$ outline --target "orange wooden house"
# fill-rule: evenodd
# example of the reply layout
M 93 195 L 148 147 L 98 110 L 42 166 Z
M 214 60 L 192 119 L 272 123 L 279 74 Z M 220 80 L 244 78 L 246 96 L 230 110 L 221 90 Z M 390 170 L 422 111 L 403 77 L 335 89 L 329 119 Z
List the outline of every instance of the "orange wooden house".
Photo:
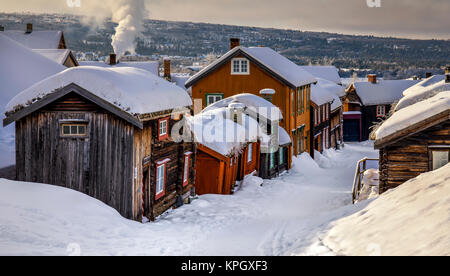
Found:
M 197 150 L 195 173 L 196 193 L 200 195 L 207 194 L 232 194 L 234 190 L 236 182 L 243 180 L 245 176 L 253 173 L 259 171 L 261 146 L 257 134 L 248 132 L 255 130 L 258 123 L 246 115 L 240 114 L 245 120 L 253 122 L 254 126 L 248 127 L 248 123 L 241 124 L 231 119 L 235 117 L 226 109 L 221 109 L 199 114 L 193 117 L 191 121 L 191 129 L 195 137 L 194 140 L 199 144 Z
M 186 88 L 191 88 L 194 105 L 194 110 L 201 110 L 213 103 L 228 97 L 243 93 L 248 93 L 260 96 L 271 102 L 281 110 L 284 119 L 280 124 L 290 135 L 294 146 L 290 150 L 289 156 L 298 155 L 304 152 L 309 152 L 309 147 L 299 148 L 298 145 L 304 145 L 311 141 L 309 136 L 310 130 L 310 110 L 309 106 L 311 91 L 311 84 L 316 82 L 315 78 L 309 73 L 291 61 L 270 48 L 264 47 L 241 47 L 239 39 L 231 39 L 231 50 L 189 79 L 186 83 Z M 273 91 L 276 93 L 265 93 L 265 91 Z M 289 160 L 289 169 L 291 166 L 291 160 Z M 303 140 L 301 143 L 296 141 Z

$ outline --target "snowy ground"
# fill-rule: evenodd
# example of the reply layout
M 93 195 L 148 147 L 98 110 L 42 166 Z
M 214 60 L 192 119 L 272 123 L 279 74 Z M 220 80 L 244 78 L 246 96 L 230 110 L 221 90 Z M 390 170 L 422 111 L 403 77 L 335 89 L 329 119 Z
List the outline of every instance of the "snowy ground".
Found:
M 341 151 L 328 151 L 315 162 L 305 155 L 295 161 L 295 167 L 288 173 L 275 180 L 263 181 L 255 177 L 248 177 L 241 190 L 232 196 L 204 195 L 191 204 L 170 212 L 154 223 L 141 224 L 123 219 L 114 210 L 95 200 L 79 193 L 53 186 L 0 180 L 0 255 L 65 255 L 69 254 L 96 255 L 301 255 L 321 255 L 334 254 L 322 244 L 321 237 L 329 228 L 330 222 L 359 211 L 369 203 L 351 205 L 351 190 L 356 162 L 366 156 L 373 158 L 378 156 L 370 142 L 360 144 L 349 144 Z

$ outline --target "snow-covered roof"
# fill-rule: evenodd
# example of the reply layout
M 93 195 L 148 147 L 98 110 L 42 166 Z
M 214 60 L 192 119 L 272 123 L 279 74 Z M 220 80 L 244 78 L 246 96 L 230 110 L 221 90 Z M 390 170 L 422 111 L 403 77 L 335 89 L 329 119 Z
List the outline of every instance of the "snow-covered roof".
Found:
M 212 71 L 217 67 L 222 65 L 227 60 L 241 54 L 247 57 L 265 67 L 273 74 L 284 80 L 286 82 L 293 87 L 299 87 L 316 82 L 315 77 L 282 55 L 270 48 L 266 47 L 245 47 L 239 46 L 234 48 L 190 78 L 185 85 L 190 86 L 206 74 Z
M 421 89 L 437 83 L 440 82 L 445 79 L 445 76 L 443 75 L 433 75 L 432 77 L 425 79 L 407 89 L 403 92 L 403 96 L 405 96 L 412 92 L 416 91 L 417 89 Z
M 31 49 L 58 49 L 59 44 L 62 36 L 62 31 L 34 31 L 28 34 L 22 31 L 9 30 L 2 32 L 2 34 Z
M 324 104 L 333 102 L 335 98 L 334 97 L 334 93 L 329 90 L 331 89 L 328 89 L 333 87 L 332 84 L 335 85 L 335 84 L 326 80 L 322 79 L 318 79 L 317 83 L 312 85 L 311 88 L 311 99 L 316 105 L 320 106 Z
M 32 102 L 42 98 L 56 91 L 73 83 L 102 99 L 133 115 L 139 115 L 174 109 L 174 108 L 191 106 L 192 102 L 187 92 L 174 84 L 146 71 L 141 69 L 127 67 L 119 68 L 106 68 L 83 66 L 85 67 L 74 67 L 52 76 L 36 84 L 22 92 L 11 100 L 6 107 L 6 112 L 12 112 L 27 106 Z
M 244 94 L 240 94 L 226 98 L 208 106 L 201 112 L 208 112 L 212 110 L 220 108 L 227 107 L 232 103 L 243 103 L 249 112 L 256 113 L 260 116 L 272 121 L 277 121 L 282 120 L 283 116 L 279 108 L 263 98 L 255 95 L 247 93 L 242 93 Z
M 438 94 L 431 98 L 421 101 L 397 111 L 380 126 L 376 133 L 376 144 L 381 142 L 381 139 L 389 138 L 389 136 L 394 135 L 399 132 L 422 122 L 432 117 L 440 114 L 444 112 L 450 113 L 450 91 L 446 91 Z
M 141 69 L 145 70 L 154 74 L 158 76 L 159 74 L 159 62 L 157 61 L 139 61 L 133 62 L 135 61 L 125 62 L 119 62 L 115 65 L 111 65 L 108 63 L 101 61 L 81 61 L 79 62 L 80 66 L 93 66 L 105 68 L 116 68 L 129 67 Z
M 285 129 L 280 126 L 278 131 L 279 137 L 278 142 L 280 146 L 283 146 L 291 143 L 291 139 L 289 135 Z
M 66 49 L 33 49 L 33 51 L 41 55 L 54 61 L 59 64 L 63 65 L 66 61 L 71 52 L 70 50 Z
M 192 117 L 187 117 L 187 122 L 190 129 L 194 135 L 194 141 L 213 150 L 224 156 L 229 156 L 238 152 L 250 142 L 255 142 L 259 139 L 263 140 L 267 143 L 270 138 L 264 134 L 257 121 L 253 119 L 245 114 L 242 114 L 243 125 L 234 122 L 231 118 L 231 108 L 218 108 L 205 112 L 204 112 Z
M 171 75 L 171 80 L 178 86 L 184 89 L 186 89 L 185 86 L 186 81 L 190 78 L 190 76 L 189 74 L 173 73 Z
M 436 95 L 441 92 L 446 91 L 450 91 L 450 83 L 445 83 L 445 81 L 442 77 L 442 80 L 438 81 L 440 78 L 436 76 L 436 78 L 428 80 L 427 82 L 422 82 L 410 88 L 404 92 L 405 96 L 399 101 L 394 110 L 397 111 L 428 98 L 430 98 Z
M 337 68 L 334 66 L 299 66 L 303 69 L 311 74 L 317 78 L 321 78 L 335 83 L 336 84 L 341 85 L 342 81 L 339 75 Z
M 8 102 L 23 90 L 44 79 L 50 76 L 60 72 L 67 68 L 41 55 L 0 33 L 0 106 L 1 116 L 3 116 L 6 103 Z
M 404 90 L 418 83 L 418 81 L 412 80 L 378 80 L 376 84 L 369 82 L 354 82 L 353 84 L 357 94 L 361 100 L 363 104 L 367 106 L 372 105 L 392 104 L 393 103 L 401 98 Z

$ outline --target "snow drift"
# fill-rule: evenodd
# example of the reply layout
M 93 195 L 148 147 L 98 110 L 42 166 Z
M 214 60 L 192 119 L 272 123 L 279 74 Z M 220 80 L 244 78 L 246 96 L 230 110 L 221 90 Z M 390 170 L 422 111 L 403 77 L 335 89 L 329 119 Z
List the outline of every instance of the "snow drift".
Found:
M 338 254 L 349 255 L 450 255 L 450 237 L 449 233 L 450 225 L 450 164 L 438 170 L 427 173 L 409 181 L 396 189 L 389 191 L 378 198 L 361 211 L 349 217 L 337 221 L 333 227 L 324 238 L 324 244 Z

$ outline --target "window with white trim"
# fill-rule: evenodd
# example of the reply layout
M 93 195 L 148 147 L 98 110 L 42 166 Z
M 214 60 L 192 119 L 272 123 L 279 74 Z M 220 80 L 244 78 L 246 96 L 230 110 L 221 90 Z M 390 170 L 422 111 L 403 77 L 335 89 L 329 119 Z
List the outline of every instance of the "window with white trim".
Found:
M 231 66 L 231 74 L 238 75 L 247 75 L 250 73 L 249 62 L 247 59 L 243 58 L 234 58 L 236 59 L 232 59 Z
M 385 117 L 386 115 L 386 106 L 382 105 L 378 105 L 380 106 L 377 106 L 377 115 L 375 116 L 380 117 Z
M 61 135 L 64 136 L 86 136 L 87 134 L 87 125 L 86 123 L 82 124 L 76 123 L 64 123 L 66 124 L 61 124 Z
M 160 196 L 160 195 L 164 194 L 165 177 L 166 169 L 166 164 L 162 164 L 162 165 L 157 166 L 156 183 L 156 197 Z
M 186 154 L 185 155 L 184 160 L 184 164 L 183 181 L 183 185 L 187 185 L 188 184 L 189 176 L 189 167 L 190 155 Z
M 248 163 L 252 162 L 253 158 L 253 144 L 249 144 L 248 151 L 247 161 Z
M 162 120 L 160 120 L 159 123 L 159 134 L 160 138 L 162 136 L 166 136 L 168 133 L 168 120 L 166 119 Z
M 223 94 L 207 94 L 206 97 L 206 105 L 208 106 L 215 103 L 216 102 L 221 101 L 223 98 Z

